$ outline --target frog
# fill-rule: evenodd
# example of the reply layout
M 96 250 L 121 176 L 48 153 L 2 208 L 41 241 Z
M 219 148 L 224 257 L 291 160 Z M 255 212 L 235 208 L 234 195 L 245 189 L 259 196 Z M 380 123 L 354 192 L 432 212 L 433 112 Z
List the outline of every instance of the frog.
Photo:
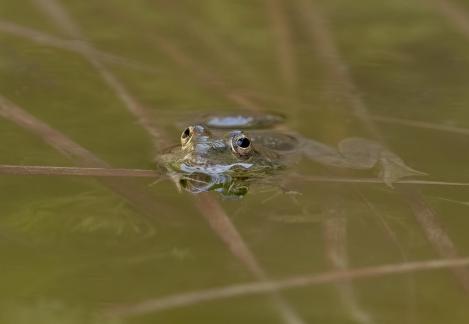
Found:
M 263 181 L 285 169 L 300 158 L 305 158 L 328 167 L 363 170 L 380 168 L 379 176 L 385 185 L 392 187 L 395 182 L 404 177 L 425 175 L 426 174 L 411 168 L 396 154 L 377 141 L 359 137 L 351 137 L 341 140 L 336 148 L 313 139 L 307 138 L 282 126 L 286 118 L 278 114 L 215 114 L 205 116 L 183 129 L 180 138 L 180 144 L 171 147 L 158 157 L 158 164 L 163 167 L 180 188 L 195 194 L 205 192 L 216 191 L 226 198 L 241 198 L 246 195 L 251 184 Z

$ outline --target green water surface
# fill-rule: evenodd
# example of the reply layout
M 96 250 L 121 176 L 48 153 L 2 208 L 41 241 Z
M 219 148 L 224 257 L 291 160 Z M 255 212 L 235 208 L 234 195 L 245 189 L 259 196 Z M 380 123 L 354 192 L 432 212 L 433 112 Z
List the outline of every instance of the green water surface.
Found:
M 116 168 L 152 169 L 157 151 L 151 137 L 92 61 L 93 57 L 146 112 L 146 118 L 158 128 L 160 146 L 177 143 L 181 129 L 178 122 L 198 113 L 246 110 L 277 112 L 287 116 L 286 126 L 307 137 L 335 146 L 341 139 L 351 136 L 374 138 L 390 148 L 411 167 L 429 174 L 419 180 L 469 182 L 469 52 L 469 2 L 461 0 L 433 0 L 349 1 L 341 0 L 147 1 L 0 0 L 0 95 Z M 204 200 L 178 191 L 170 180 L 152 184 L 155 179 L 119 179 L 121 187 L 141 189 L 143 198 L 131 201 L 99 179 L 87 177 L 0 176 L 0 324 L 137 323 L 463 323 L 469 322 L 469 268 L 411 272 L 305 286 L 273 292 L 248 293 L 141 312 L 132 316 L 116 315 L 126 307 L 173 295 L 268 279 L 276 281 L 296 276 L 373 266 L 443 258 L 464 257 L 469 247 L 469 187 L 432 185 L 337 184 L 286 179 L 288 188 L 302 195 L 279 194 L 275 188 L 258 188 L 241 200 L 224 200 L 215 194 Z M 69 166 L 80 165 L 80 161 L 57 150 L 32 131 L 6 118 L 0 118 L 0 164 Z M 290 167 L 293 173 L 312 176 L 373 177 L 376 173 L 329 169 L 306 160 Z M 240 236 L 206 221 L 220 216 L 215 204 L 219 203 Z M 58 39 L 64 46 L 43 43 L 34 32 Z M 298 322 L 286 319 L 284 308 L 293 313 Z M 19 34 L 4 26 L 26 30 Z M 240 251 L 228 245 L 241 243 Z M 76 48 L 86 43 L 84 52 Z M 427 123 L 409 125 L 406 121 Z

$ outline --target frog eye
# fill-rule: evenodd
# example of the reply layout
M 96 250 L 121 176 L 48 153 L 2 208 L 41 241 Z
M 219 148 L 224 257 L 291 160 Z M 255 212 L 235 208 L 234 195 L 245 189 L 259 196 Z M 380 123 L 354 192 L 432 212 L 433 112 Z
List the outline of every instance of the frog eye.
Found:
M 250 139 L 245 135 L 241 133 L 232 137 L 231 146 L 233 152 L 241 156 L 248 156 L 252 151 L 252 144 Z
M 189 141 L 193 134 L 193 130 L 194 130 L 192 126 L 191 126 L 189 127 L 188 127 L 182 132 L 181 137 L 181 144 L 184 146 Z

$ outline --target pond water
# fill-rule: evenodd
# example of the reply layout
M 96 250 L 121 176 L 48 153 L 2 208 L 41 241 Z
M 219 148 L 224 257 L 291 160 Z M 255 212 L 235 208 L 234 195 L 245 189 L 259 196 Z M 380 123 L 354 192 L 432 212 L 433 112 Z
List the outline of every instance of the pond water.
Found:
M 466 323 L 469 319 L 469 261 L 466 257 L 469 244 L 467 233 L 469 200 L 469 93 L 469 4 L 459 0 L 404 1 L 282 0 L 248 1 L 137 1 L 3 0 L 0 5 L 0 174 L 6 165 L 157 170 L 155 160 L 160 151 L 179 142 L 181 132 L 195 116 L 233 112 L 276 113 L 286 117 L 284 128 L 335 148 L 344 138 L 359 137 L 375 140 L 401 158 L 409 167 L 428 174 L 387 185 L 378 178 L 378 170 L 354 170 L 325 166 L 305 158 L 297 161 L 271 179 L 270 184 L 255 186 L 241 199 L 226 199 L 213 192 L 194 195 L 178 189 L 170 179 L 147 176 L 104 177 L 53 175 L 0 175 L 0 323 L 289 323 Z

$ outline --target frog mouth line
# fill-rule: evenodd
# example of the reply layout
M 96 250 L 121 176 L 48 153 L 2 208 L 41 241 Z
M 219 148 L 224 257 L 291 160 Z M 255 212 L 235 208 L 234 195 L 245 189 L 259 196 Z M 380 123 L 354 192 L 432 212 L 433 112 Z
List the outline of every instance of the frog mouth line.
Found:
M 246 195 L 249 190 L 249 183 L 244 179 L 226 174 L 211 174 L 194 172 L 190 174 L 180 175 L 178 179 L 178 185 L 185 190 L 192 193 L 197 193 L 213 191 L 220 193 L 224 198 L 231 199 L 239 199 Z
M 181 172 L 189 174 L 194 173 L 203 173 L 211 175 L 216 174 L 227 173 L 231 171 L 242 170 L 247 171 L 253 167 L 252 163 L 239 162 L 226 165 L 215 164 L 211 165 L 209 164 L 199 165 L 201 166 L 193 165 L 189 165 L 184 163 L 180 165 L 179 170 Z

